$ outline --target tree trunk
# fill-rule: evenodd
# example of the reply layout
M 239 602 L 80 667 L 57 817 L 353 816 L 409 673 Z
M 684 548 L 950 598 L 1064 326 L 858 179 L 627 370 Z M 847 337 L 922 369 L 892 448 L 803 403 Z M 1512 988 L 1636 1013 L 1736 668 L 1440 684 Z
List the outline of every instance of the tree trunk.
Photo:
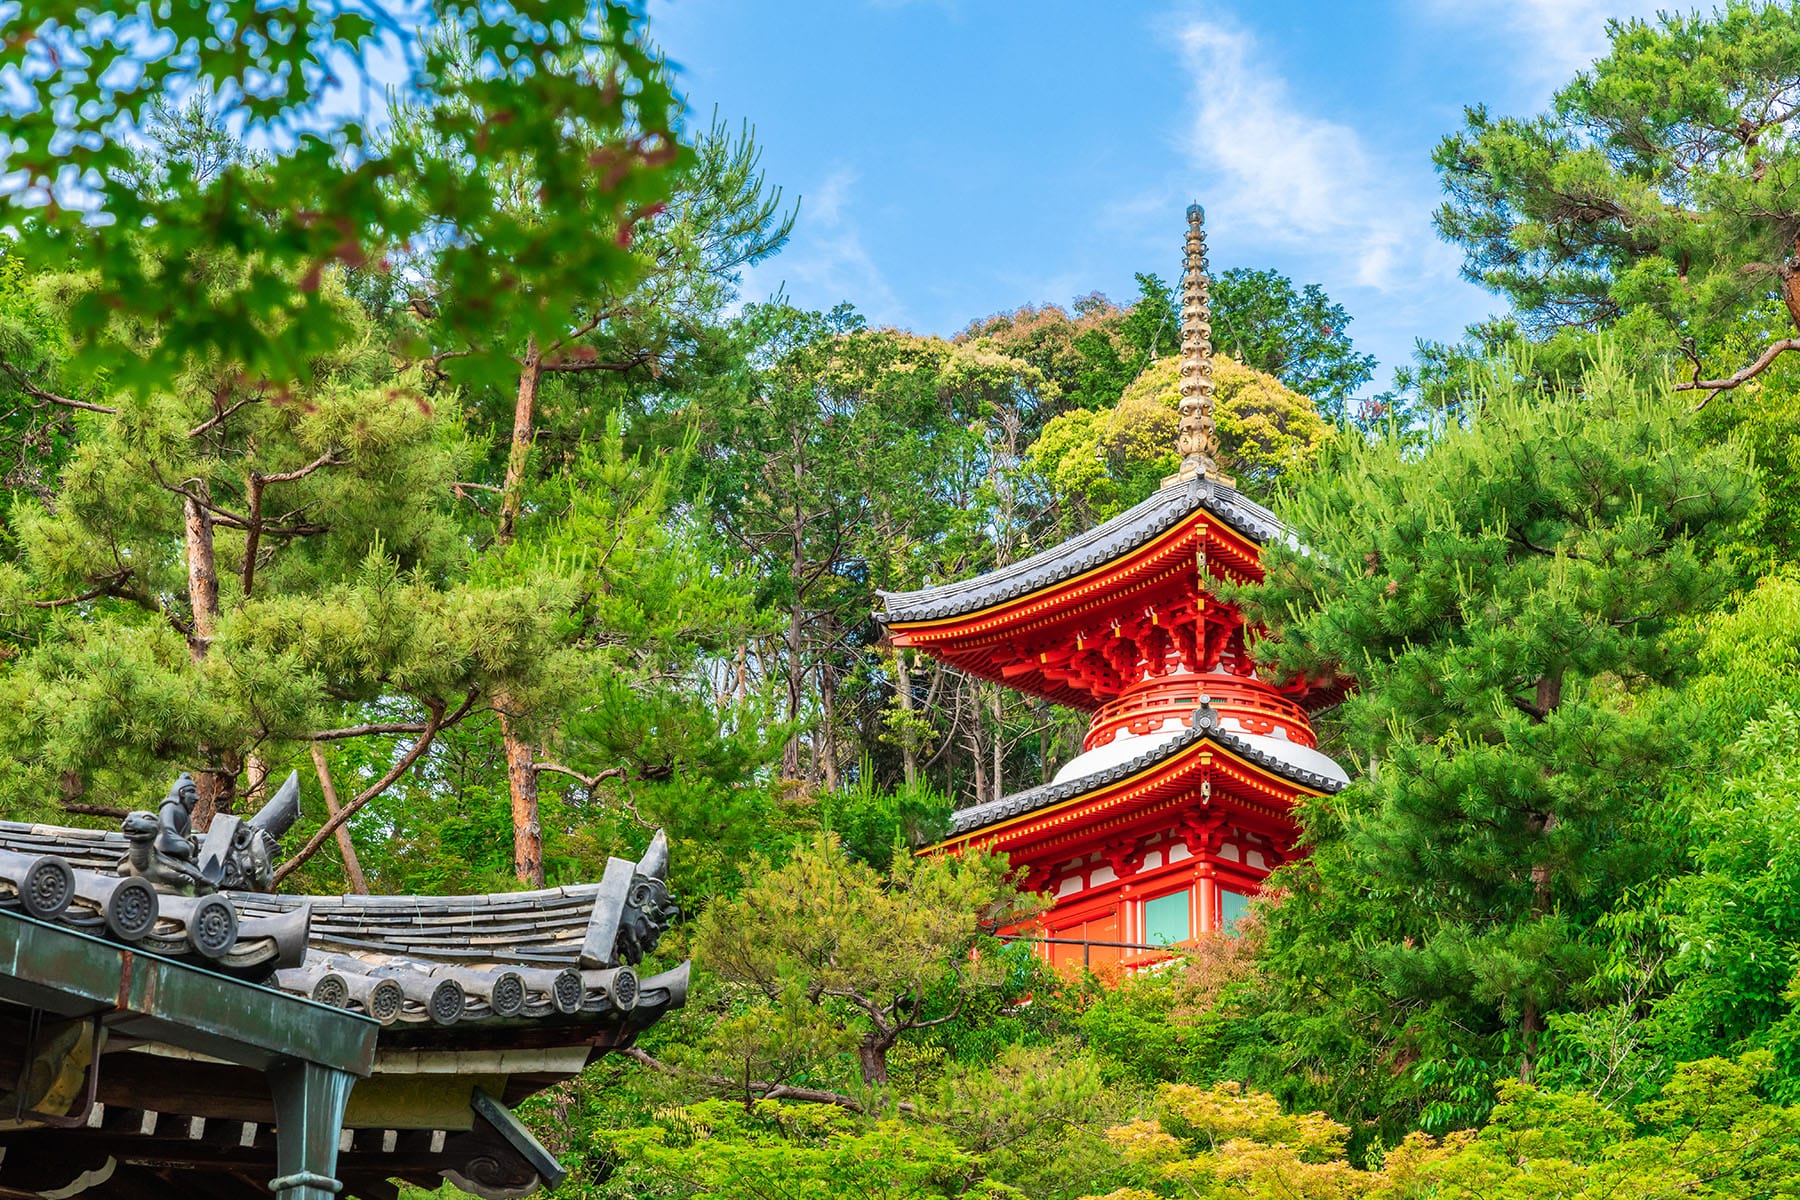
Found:
M 790 737 L 783 751 L 783 774 L 789 780 L 801 777 L 799 722 L 802 708 L 804 675 L 801 648 L 803 632 L 803 616 L 800 604 L 797 598 L 790 610 L 786 641 L 787 661 L 788 718 L 793 727 Z
M 859 1046 L 859 1056 L 863 1080 L 866 1086 L 885 1086 L 888 1082 L 886 1056 L 894 1041 L 891 1036 L 874 1033 L 866 1034 Z
M 911 669 L 906 650 L 897 648 L 894 653 L 897 702 L 904 717 L 900 741 L 901 745 L 903 776 L 905 784 L 910 787 L 916 784 L 919 772 L 919 758 L 915 728 L 913 723 L 914 701 Z
M 522 883 L 540 887 L 544 884 L 543 850 L 538 798 L 538 777 L 535 765 L 535 749 L 519 735 L 511 696 L 501 692 L 494 697 L 500 716 L 513 820 L 515 877 Z M 542 355 L 535 338 L 528 340 L 519 378 L 506 474 L 504 478 L 496 542 L 504 547 L 514 539 L 522 509 L 526 472 L 534 436 L 535 405 L 542 378 Z
M 188 638 L 191 657 L 196 664 L 206 659 L 216 632 L 220 611 L 213 524 L 208 508 L 194 495 L 183 495 L 185 557 L 187 561 L 189 598 L 192 622 Z M 204 761 L 193 773 L 198 800 L 191 820 L 196 831 L 206 832 L 215 813 L 230 813 L 235 807 L 237 756 L 234 752 L 206 745 L 199 749 Z
M 970 702 L 966 707 L 968 724 L 968 741 L 974 778 L 974 803 L 981 803 L 989 798 L 986 748 L 983 739 L 983 722 L 975 683 L 971 679 L 966 684 Z
M 219 589 L 216 567 L 213 524 L 208 509 L 193 496 L 184 496 L 185 547 L 188 572 L 188 587 L 192 621 L 189 637 L 190 655 L 196 663 L 205 659 L 214 636 L 219 615 Z
M 503 485 L 497 540 L 502 545 L 508 544 L 514 536 L 522 509 L 522 499 L 530 451 L 534 436 L 534 412 L 542 375 L 541 353 L 535 339 L 529 339 L 519 379 L 507 468 Z
M 1004 792 L 1003 777 L 1003 767 L 1005 743 L 1003 733 L 1003 699 L 1000 687 L 994 684 L 990 696 L 990 711 L 994 722 L 992 752 L 993 764 L 992 794 L 994 799 L 999 799 Z
M 496 697 L 499 703 L 514 827 L 514 868 L 517 881 L 536 887 L 545 886 L 542 836 L 538 798 L 538 773 L 535 766 L 535 749 L 518 734 L 514 718 L 506 713 L 504 697 Z
M 1534 1062 L 1538 1036 L 1541 1031 L 1541 1021 L 1535 998 L 1527 997 L 1521 1017 L 1520 1027 L 1522 1048 L 1519 1073 L 1521 1083 L 1530 1083 L 1534 1073 Z
M 824 787 L 829 791 L 836 791 L 839 786 L 839 766 L 835 724 L 836 710 L 835 684 L 828 661 L 821 661 L 819 668 L 819 681 L 821 706 L 818 742 L 820 750 L 819 759 Z
M 250 472 L 246 479 L 246 515 L 248 519 L 241 575 L 242 591 L 247 600 L 253 590 L 263 524 L 262 511 L 262 497 L 267 482 L 257 472 Z
M 338 825 L 334 835 L 343 858 L 347 881 L 353 894 L 368 895 L 369 889 L 353 843 L 348 823 Z M 315 741 L 310 747 L 328 816 L 335 817 L 341 809 L 322 745 Z

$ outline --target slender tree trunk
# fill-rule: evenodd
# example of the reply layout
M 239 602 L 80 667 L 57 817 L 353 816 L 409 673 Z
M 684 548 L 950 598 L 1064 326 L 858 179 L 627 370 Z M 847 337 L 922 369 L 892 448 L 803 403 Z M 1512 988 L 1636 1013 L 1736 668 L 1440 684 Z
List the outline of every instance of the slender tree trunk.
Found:
M 896 649 L 894 654 L 897 702 L 904 721 L 901 732 L 901 745 L 903 776 L 905 784 L 910 787 L 916 784 L 919 772 L 919 758 L 916 733 L 913 721 L 914 703 L 911 668 L 906 649 Z
M 520 735 L 512 695 L 502 692 L 494 697 L 500 718 L 513 820 L 515 877 L 522 883 L 540 887 L 545 883 L 535 748 Z M 515 538 L 522 509 L 526 472 L 534 436 L 535 406 L 542 379 L 542 355 L 536 339 L 528 340 L 519 378 L 507 467 L 502 489 L 501 507 L 496 542 L 504 547 Z
M 369 891 L 365 876 L 355 849 L 349 828 L 347 823 L 338 825 L 334 835 L 343 858 L 347 881 L 353 894 L 368 895 Z M 311 751 L 328 816 L 335 817 L 341 810 L 322 744 L 316 741 L 311 744 Z
M 800 602 L 797 597 L 790 609 L 786 642 L 787 664 L 787 715 L 794 728 L 783 754 L 783 772 L 788 779 L 800 778 L 800 739 L 799 724 L 803 703 L 804 672 L 802 650 L 803 628 L 803 614 Z
M 214 637 L 219 615 L 219 592 L 214 545 L 214 532 L 209 510 L 193 496 L 184 496 L 185 544 L 192 625 L 188 640 L 192 659 L 196 662 L 204 661 Z
M 263 524 L 262 513 L 263 493 L 267 483 L 261 475 L 251 471 L 246 477 L 246 514 L 248 522 L 241 576 L 243 594 L 246 599 L 250 596 L 254 585 Z
M 986 746 L 983 740 L 983 724 L 976 686 L 972 679 L 967 682 L 970 702 L 966 707 L 968 724 L 968 742 L 974 778 L 974 803 L 981 803 L 989 798 Z
M 836 728 L 835 681 L 832 675 L 829 661 L 821 661 L 818 671 L 821 703 L 820 726 L 818 741 L 820 749 L 819 758 L 823 782 L 826 790 L 837 791 L 839 784 L 839 767 Z
M 534 338 L 528 342 L 519 379 L 507 468 L 502 490 L 502 497 L 497 539 L 501 545 L 509 543 L 514 537 L 521 512 L 526 470 L 534 435 L 535 405 L 542 378 L 542 355 Z
M 191 657 L 195 663 L 203 662 L 209 653 L 220 616 L 220 606 L 213 525 L 208 508 L 193 495 L 183 497 L 185 554 L 188 572 L 188 588 L 192 623 L 188 638 Z M 195 830 L 205 832 L 215 814 L 234 811 L 238 756 L 232 751 L 205 745 L 199 749 L 205 762 L 193 772 L 198 799 L 192 819 Z
M 1521 1083 L 1530 1083 L 1534 1073 L 1534 1063 L 1538 1037 L 1541 1030 L 1541 1019 L 1535 998 L 1527 996 L 1521 1016 L 1520 1028 L 1522 1048 L 1519 1073 Z
M 990 704 L 990 711 L 994 722 L 992 752 L 993 762 L 993 799 L 999 799 L 1004 790 L 1003 777 L 1003 766 L 1005 745 L 1003 719 L 1003 699 L 999 685 L 991 685 Z
M 503 710 L 501 719 L 514 826 L 514 871 L 519 882 L 538 887 L 545 886 L 543 848 L 538 799 L 538 773 L 535 767 L 535 749 L 517 734 L 513 721 Z
M 1521 1082 L 1530 1082 L 1533 1076 L 1538 1040 L 1543 1028 L 1541 1013 L 1535 996 L 1527 995 L 1522 1009 L 1520 1021 L 1521 1056 L 1519 1074 Z M 1541 920 L 1552 908 L 1552 871 L 1549 862 L 1541 856 L 1531 869 L 1533 888 L 1532 918 Z M 1539 678 L 1536 688 L 1535 701 L 1539 713 L 1546 718 L 1559 707 L 1562 697 L 1564 670 L 1560 665 Z M 1534 833 L 1541 839 L 1557 828 L 1558 820 L 1556 813 L 1546 813 L 1533 819 Z

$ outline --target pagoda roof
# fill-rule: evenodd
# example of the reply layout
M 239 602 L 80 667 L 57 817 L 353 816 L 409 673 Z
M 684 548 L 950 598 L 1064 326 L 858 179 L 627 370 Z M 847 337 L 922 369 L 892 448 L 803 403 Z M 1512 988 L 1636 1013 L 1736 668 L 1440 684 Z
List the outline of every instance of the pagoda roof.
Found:
M 1197 512 L 1203 510 L 1259 544 L 1294 535 L 1271 511 L 1232 488 L 1209 478 L 1196 477 L 1161 488 L 1145 501 L 1092 529 L 1040 553 L 971 579 L 921 590 L 879 593 L 885 603 L 884 623 L 891 625 L 961 616 L 1034 593 L 1117 560 L 1137 550 Z
M 950 840 L 958 840 L 984 829 L 1047 808 L 1095 794 L 1140 773 L 1198 753 L 1203 746 L 1212 745 L 1243 758 L 1279 778 L 1318 793 L 1334 793 L 1348 785 L 1344 778 L 1325 775 L 1303 764 L 1300 754 L 1287 752 L 1305 750 L 1272 737 L 1236 733 L 1197 717 L 1194 726 L 1128 759 L 1089 774 L 1052 782 L 958 810 L 952 814 Z

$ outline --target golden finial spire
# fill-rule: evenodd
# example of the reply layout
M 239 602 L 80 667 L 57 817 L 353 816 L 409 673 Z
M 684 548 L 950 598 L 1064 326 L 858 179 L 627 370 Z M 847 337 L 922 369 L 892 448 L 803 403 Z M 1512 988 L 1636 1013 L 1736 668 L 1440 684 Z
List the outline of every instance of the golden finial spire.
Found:
M 1217 447 L 1213 409 L 1212 347 L 1203 209 L 1197 202 L 1187 209 L 1188 228 L 1185 243 L 1181 322 L 1180 392 L 1178 450 L 1181 460 L 1179 472 L 1164 484 L 1205 476 L 1230 487 L 1234 481 L 1220 473 L 1216 461 Z

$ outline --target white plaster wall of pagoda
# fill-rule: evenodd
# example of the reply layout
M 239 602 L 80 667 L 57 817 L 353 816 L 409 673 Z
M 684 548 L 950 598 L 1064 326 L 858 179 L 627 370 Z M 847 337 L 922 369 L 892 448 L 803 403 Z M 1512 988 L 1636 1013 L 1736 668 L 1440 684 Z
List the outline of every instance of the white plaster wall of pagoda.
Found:
M 1179 717 L 1170 716 L 1158 728 L 1144 734 L 1135 734 L 1122 728 L 1110 742 L 1078 755 L 1060 768 L 1052 782 L 1060 783 L 1096 774 L 1162 747 L 1186 731 L 1187 727 Z M 1348 776 L 1335 761 L 1318 750 L 1289 741 L 1279 727 L 1270 735 L 1249 733 L 1235 716 L 1223 714 L 1220 723 L 1221 729 L 1234 735 L 1253 747 L 1291 766 L 1309 771 L 1342 785 L 1348 783 Z
M 1179 717 L 1166 718 L 1158 729 L 1141 735 L 1120 729 L 1112 741 L 1079 754 L 1059 769 L 1052 782 L 1059 783 L 1101 772 L 1161 747 L 1186 731 Z
M 1347 773 L 1330 757 L 1315 749 L 1292 742 L 1283 737 L 1241 733 L 1236 735 L 1256 749 L 1295 767 L 1306 770 L 1342 785 L 1349 783 Z

